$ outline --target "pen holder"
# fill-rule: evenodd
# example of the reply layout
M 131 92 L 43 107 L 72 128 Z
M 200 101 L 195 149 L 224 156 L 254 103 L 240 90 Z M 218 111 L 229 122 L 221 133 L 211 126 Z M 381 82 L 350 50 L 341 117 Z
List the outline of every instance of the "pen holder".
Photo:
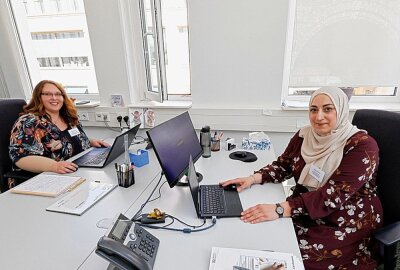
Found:
M 212 137 L 211 142 L 211 151 L 219 151 L 220 149 L 220 140 L 218 139 L 213 139 Z
M 127 164 L 117 165 L 116 163 L 116 170 L 118 181 L 118 185 L 125 188 L 129 187 L 135 183 L 134 167 Z
M 149 163 L 149 160 L 148 151 L 140 149 L 135 153 L 129 153 L 131 163 L 133 163 L 135 167 L 141 167 Z

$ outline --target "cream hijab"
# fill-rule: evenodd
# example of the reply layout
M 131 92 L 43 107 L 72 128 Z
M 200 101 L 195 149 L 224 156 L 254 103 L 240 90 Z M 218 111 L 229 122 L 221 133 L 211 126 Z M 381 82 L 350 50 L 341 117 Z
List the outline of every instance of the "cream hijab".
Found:
M 336 110 L 337 116 L 337 122 L 335 127 L 329 135 L 321 136 L 316 133 L 311 126 L 306 126 L 300 129 L 299 136 L 304 138 L 301 149 L 301 154 L 306 163 L 306 164 L 301 173 L 298 183 L 304 185 L 310 190 L 316 189 L 324 185 L 339 166 L 343 156 L 343 150 L 347 140 L 359 130 L 357 127 L 352 125 L 349 120 L 349 111 L 348 98 L 344 92 L 339 88 L 335 87 L 323 87 L 314 92 L 311 97 L 309 105 L 311 106 L 313 100 L 317 95 L 324 94 L 330 97 Z M 325 172 L 324 176 L 321 182 L 320 182 L 309 174 L 311 166 L 312 164 Z

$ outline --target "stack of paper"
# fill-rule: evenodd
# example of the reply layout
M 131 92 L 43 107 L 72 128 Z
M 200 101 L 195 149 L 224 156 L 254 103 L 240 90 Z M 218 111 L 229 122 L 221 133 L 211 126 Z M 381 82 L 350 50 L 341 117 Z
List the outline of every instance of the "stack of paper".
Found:
M 68 176 L 54 175 L 40 174 L 15 187 L 10 190 L 13 193 L 34 195 L 55 197 L 67 191 L 71 191 L 86 180 L 78 176 Z
M 304 270 L 304 267 L 297 257 L 291 254 L 287 253 L 267 251 L 257 250 L 239 249 L 229 248 L 213 247 L 212 249 L 209 267 L 209 270 L 262 270 L 267 269 L 275 263 L 284 265 L 286 270 Z

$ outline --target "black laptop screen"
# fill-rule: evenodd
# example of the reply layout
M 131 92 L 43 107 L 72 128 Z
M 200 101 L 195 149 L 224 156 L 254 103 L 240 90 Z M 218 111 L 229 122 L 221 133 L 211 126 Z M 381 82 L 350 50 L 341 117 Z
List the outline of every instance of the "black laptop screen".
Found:
M 187 170 L 188 166 L 189 157 L 192 156 L 194 162 L 202 155 L 202 149 L 192 122 L 187 111 L 147 131 L 147 134 L 152 144 L 161 167 L 165 175 L 170 187 L 174 187 Z

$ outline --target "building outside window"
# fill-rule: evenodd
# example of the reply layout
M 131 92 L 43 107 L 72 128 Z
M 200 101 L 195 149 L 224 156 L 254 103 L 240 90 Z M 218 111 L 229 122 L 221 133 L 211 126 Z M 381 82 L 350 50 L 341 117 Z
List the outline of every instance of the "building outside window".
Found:
M 44 79 L 50 79 L 61 83 L 70 94 L 79 93 L 94 94 L 98 94 L 98 88 L 85 13 L 83 0 L 9 0 L 17 31 L 26 63 L 32 86 L 33 87 L 40 81 Z

